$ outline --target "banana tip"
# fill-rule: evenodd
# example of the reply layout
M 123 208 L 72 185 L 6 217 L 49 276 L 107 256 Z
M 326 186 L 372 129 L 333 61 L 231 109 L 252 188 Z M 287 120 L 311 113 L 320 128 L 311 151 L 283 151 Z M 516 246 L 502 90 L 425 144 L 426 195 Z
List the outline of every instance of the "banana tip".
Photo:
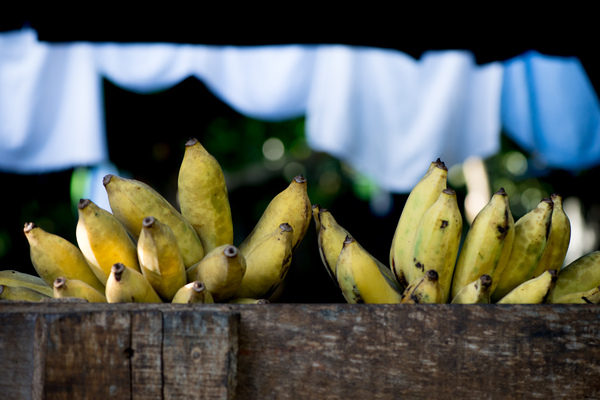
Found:
M 103 185 L 106 186 L 109 184 L 113 176 L 112 174 L 108 174 L 103 177 Z
M 205 290 L 205 286 L 203 282 L 199 281 L 194 281 L 191 289 L 197 293 L 201 293 Z
M 91 202 L 91 200 L 89 199 L 80 199 L 78 203 L 78 209 L 82 210 L 89 206 Z
M 115 263 L 111 268 L 111 272 L 113 273 L 116 280 L 119 281 L 121 280 L 122 274 L 126 268 L 124 264 L 120 263 Z
M 24 226 L 24 231 L 26 234 L 30 232 L 32 230 L 38 226 L 35 223 L 31 222 L 26 222 Z
M 288 232 L 292 232 L 293 230 L 292 226 L 288 223 L 283 223 L 278 227 L 283 231 Z
M 62 288 L 66 283 L 66 278 L 61 276 L 56 278 L 53 283 L 54 287 L 58 289 Z
M 295 177 L 294 176 L 294 181 L 298 183 L 306 183 L 307 181 L 307 179 L 301 174 L 300 174 Z
M 154 226 L 155 222 L 156 221 L 154 217 L 150 216 L 143 218 L 143 226 L 146 228 L 150 228 Z
M 232 245 L 228 245 L 223 251 L 223 253 L 226 257 L 231 258 L 237 256 L 238 252 L 238 248 Z
M 431 269 L 426 272 L 426 278 L 431 281 L 437 281 L 439 277 L 438 273 L 435 270 Z
M 195 144 L 199 143 L 198 139 L 196 138 L 189 138 L 185 144 L 186 147 L 190 147 L 195 145 Z

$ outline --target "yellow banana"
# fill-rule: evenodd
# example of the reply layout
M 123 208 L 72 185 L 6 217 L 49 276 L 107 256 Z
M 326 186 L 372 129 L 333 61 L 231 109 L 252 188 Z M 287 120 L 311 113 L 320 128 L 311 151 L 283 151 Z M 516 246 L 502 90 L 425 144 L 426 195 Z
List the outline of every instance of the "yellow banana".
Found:
M 536 208 L 521 217 L 515 224 L 515 235 L 510 255 L 505 268 L 494 291 L 492 293 L 492 302 L 496 302 L 505 296 L 522 283 L 528 280 L 527 277 L 530 276 L 535 269 L 546 246 L 550 228 L 553 204 L 549 197 L 540 201 Z
M 14 270 L 4 270 L 0 272 L 0 285 L 15 287 L 25 287 L 37 291 L 50 297 L 53 297 L 53 289 L 49 286 L 46 283 L 43 279 L 38 276 L 32 275 Z
M 128 179 L 109 174 L 104 177 L 103 182 L 108 195 L 110 206 L 114 216 L 120 221 L 128 232 L 137 241 L 141 232 L 144 218 L 148 216 L 152 216 L 169 226 L 175 235 L 185 264 L 187 268 L 202 259 L 205 253 L 200 239 L 191 224 L 161 195 L 147 184 L 134 179 Z
M 446 304 L 449 300 L 452 278 L 461 240 L 462 230 L 462 217 L 458 205 L 455 190 L 448 188 L 442 191 L 437 200 L 423 215 L 416 229 L 414 237 L 414 244 L 411 256 L 412 261 L 410 267 L 404 268 L 404 274 L 409 282 L 415 282 L 421 278 L 427 269 L 437 271 L 439 285 L 442 290 L 442 302 Z
M 347 236 L 343 243 L 336 265 L 336 275 L 340 289 L 347 302 L 351 304 L 362 303 L 399 303 L 401 296 L 401 290 L 398 286 L 390 270 L 364 249 L 354 238 Z
M 479 278 L 467 285 L 463 286 L 461 290 L 456 295 L 452 300 L 451 303 L 456 304 L 487 304 L 491 303 L 490 297 L 492 284 L 492 278 L 488 274 L 483 274 Z
M 202 282 L 198 281 L 194 281 L 187 284 L 181 287 L 177 292 L 173 298 L 171 302 L 173 303 L 192 304 L 201 304 L 214 303 L 213 297 Z
M 218 247 L 209 252 L 201 261 L 186 270 L 188 283 L 197 280 L 203 282 L 207 289 L 212 295 L 215 302 L 222 302 L 231 298 L 240 285 L 246 270 L 246 262 L 245 257 L 235 246 L 226 244 Z
M 556 304 L 600 304 L 600 286 L 591 289 L 587 291 L 565 294 L 559 298 L 553 299 L 549 302 Z
M 317 238 L 318 238 L 318 248 L 321 259 L 327 271 L 336 284 L 338 284 L 336 277 L 336 263 L 345 241 L 346 237 L 351 235 L 346 229 L 339 225 L 328 209 L 322 208 L 319 212 L 319 218 L 321 222 Z
M 282 223 L 287 222 L 293 227 L 292 253 L 296 250 L 306 233 L 312 217 L 312 208 L 307 191 L 307 181 L 302 175 L 298 175 L 292 181 L 287 188 L 272 199 L 252 231 L 239 246 L 239 250 L 244 254 L 264 237 L 272 232 Z
M 105 295 L 92 287 L 88 284 L 80 280 L 74 279 L 68 279 L 64 277 L 57 277 L 54 282 L 54 298 L 78 298 L 86 300 L 89 302 L 100 303 L 106 303 L 107 301 Z
M 558 275 L 557 270 L 547 270 L 538 277 L 527 280 L 515 288 L 497 302 L 497 304 L 540 304 L 546 302 L 548 295 L 554 289 Z
M 314 204 L 311 206 L 312 210 L 312 214 L 316 229 L 317 236 L 320 230 L 321 223 L 320 220 L 319 213 L 322 208 L 319 204 Z
M 120 263 L 116 263 L 111 269 L 111 273 L 107 280 L 105 295 L 108 303 L 163 303 L 160 297 L 156 292 L 146 278 L 139 272 Z
M 22 301 L 33 302 L 38 302 L 43 300 L 52 298 L 52 296 L 48 296 L 42 293 L 28 287 L 13 287 L 6 285 L 0 285 L 0 300 Z
M 251 248 L 244 257 L 246 261 L 246 269 L 240 285 L 233 295 L 234 298 L 269 298 L 279 286 L 284 279 L 289 269 L 292 258 L 292 244 L 293 230 L 290 224 L 283 223 L 261 241 Z
M 540 275 L 545 271 L 549 269 L 555 269 L 559 272 L 563 265 L 569 245 L 571 233 L 570 221 L 563 208 L 561 195 L 556 194 L 552 194 L 551 199 L 553 202 L 553 206 L 550 229 L 547 246 L 542 254 L 537 266 L 529 277 L 536 277 Z
M 439 283 L 438 274 L 435 270 L 431 269 L 426 271 L 420 278 L 408 286 L 402 295 L 400 302 L 404 304 L 438 304 L 444 302 L 444 294 L 442 288 Z
M 91 268 L 101 282 L 105 284 L 112 267 L 115 263 L 120 262 L 140 272 L 138 261 L 136 246 L 122 225 L 113 214 L 99 207 L 89 199 L 81 199 L 78 204 L 78 220 L 76 228 L 76 238 L 79 247 Z
M 233 224 L 227 188 L 223 172 L 219 163 L 200 143 L 197 139 L 192 138 L 185 145 L 185 150 L 178 177 L 178 191 L 181 213 L 186 220 L 190 222 L 201 241 L 205 254 L 220 245 L 233 243 Z
M 178 246 L 176 237 L 170 227 L 152 216 L 144 218 L 142 230 L 138 241 L 137 248 L 138 256 L 142 274 L 148 281 L 163 300 L 167 302 L 171 301 L 173 297 L 179 289 L 187 283 L 186 269 Z
M 514 220 L 509 204 L 508 196 L 502 187 L 492 197 L 488 203 L 477 215 L 468 231 L 459 254 L 452 281 L 451 299 L 455 297 L 462 288 L 477 280 L 481 276 L 486 274 L 490 276 L 492 283 L 490 293 L 494 291 L 510 255 L 515 235 Z
M 572 262 L 561 270 L 553 292 L 549 295 L 549 302 L 553 302 L 557 299 L 561 297 L 569 294 L 588 291 L 600 285 L 600 251 L 593 251 L 582 256 Z
M 37 273 L 46 283 L 49 287 L 53 287 L 54 280 L 59 276 L 63 276 L 72 279 L 79 279 L 89 284 L 100 292 L 104 292 L 104 285 L 96 276 L 78 247 L 69 241 L 59 236 L 46 231 L 33 223 L 29 222 L 24 225 L 24 232 L 30 246 L 30 257 L 33 265 Z
M 446 188 L 448 171 L 444 163 L 439 159 L 431 163 L 427 172 L 411 191 L 407 199 L 403 209 L 394 234 L 390 251 L 390 266 L 398 282 L 406 286 L 412 282 L 406 280 L 405 274 L 405 270 L 413 268 L 412 265 L 411 253 L 414 246 L 414 236 L 416 228 L 421 218 L 427 209 L 436 202 L 439 197 L 441 192 Z

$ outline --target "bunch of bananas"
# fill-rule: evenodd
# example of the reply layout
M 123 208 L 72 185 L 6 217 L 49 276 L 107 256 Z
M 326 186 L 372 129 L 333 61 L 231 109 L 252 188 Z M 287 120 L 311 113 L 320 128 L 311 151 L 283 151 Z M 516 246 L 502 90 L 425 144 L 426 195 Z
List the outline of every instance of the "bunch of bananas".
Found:
M 513 304 L 564 303 L 600 303 L 600 251 L 589 253 L 561 269 L 569 246 L 571 230 L 570 222 L 562 207 L 562 197 L 557 194 L 541 200 L 537 206 L 515 222 L 509 206 L 508 196 L 503 187 L 494 193 L 488 203 L 478 214 L 471 225 L 461 246 L 463 225 L 455 191 L 447 187 L 448 170 L 443 162 L 439 159 L 431 163 L 426 173 L 409 194 L 397 225 L 391 244 L 388 267 L 374 257 L 355 240 L 333 217 L 331 211 L 318 205 L 313 205 L 313 218 L 317 227 L 319 252 L 324 266 L 348 303 L 443 303 L 466 304 L 482 303 Z
M 229 198 L 222 169 L 216 159 L 195 139 L 190 139 L 186 145 L 178 176 L 179 211 L 154 189 L 142 181 L 107 174 L 103 180 L 112 212 L 102 209 L 89 199 L 79 200 L 75 244 L 32 223 L 25 224 L 24 232 L 30 246 L 30 257 L 38 276 L 11 270 L 0 271 L 0 299 L 35 301 L 51 298 L 78 298 L 93 302 L 213 303 L 218 302 L 253 303 L 264 304 L 283 281 L 290 267 L 292 256 L 305 235 L 312 218 L 306 178 L 299 175 L 271 201 L 252 231 L 237 248 L 233 243 L 233 226 Z

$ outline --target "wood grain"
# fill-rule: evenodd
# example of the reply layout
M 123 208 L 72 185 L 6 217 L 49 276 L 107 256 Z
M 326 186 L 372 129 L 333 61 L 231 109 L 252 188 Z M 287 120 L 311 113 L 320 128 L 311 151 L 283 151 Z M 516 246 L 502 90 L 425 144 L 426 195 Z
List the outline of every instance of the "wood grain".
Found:
M 105 378 L 114 380 L 122 360 L 129 360 L 131 398 L 333 399 L 350 398 L 373 399 L 534 399 L 538 398 L 567 399 L 600 398 L 600 307 L 593 305 L 422 305 L 273 304 L 262 305 L 108 305 L 86 304 L 54 305 L 28 304 L 0 305 L 0 345 L 4 361 L 16 368 L 0 377 L 0 389 L 16 398 L 32 398 L 31 379 L 49 395 L 60 392 L 52 361 L 57 352 L 50 344 L 65 346 L 74 341 L 61 326 L 71 325 L 77 331 L 75 322 L 97 329 L 95 341 L 108 334 L 114 342 L 108 348 L 120 348 L 121 354 L 99 354 L 100 358 L 118 365 Z M 44 344 L 44 331 L 47 338 L 46 352 L 15 350 L 32 342 Z M 107 346 L 78 343 L 73 345 L 83 353 Z M 30 372 L 36 365 L 45 365 L 44 374 Z M 129 320 L 129 343 L 121 331 L 126 325 Z M 78 336 L 77 341 L 88 341 L 95 336 Z

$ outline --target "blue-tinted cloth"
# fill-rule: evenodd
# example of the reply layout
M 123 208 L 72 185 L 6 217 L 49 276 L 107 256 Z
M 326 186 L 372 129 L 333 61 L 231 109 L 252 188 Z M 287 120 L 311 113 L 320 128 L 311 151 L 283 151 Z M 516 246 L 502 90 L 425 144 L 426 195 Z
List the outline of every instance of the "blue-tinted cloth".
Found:
M 579 59 L 572 57 L 547 56 L 534 51 L 530 51 L 507 61 L 504 67 L 504 80 L 502 92 L 501 114 L 502 124 L 508 136 L 523 148 L 532 153 L 549 167 L 570 170 L 581 170 L 596 166 L 600 163 L 600 104 L 596 93 Z
M 35 30 L 25 28 L 18 31 L 0 33 L 0 170 L 19 173 L 44 173 L 83 165 L 110 166 L 103 115 L 102 82 L 105 78 L 127 90 L 143 93 L 165 90 L 192 76 L 198 78 L 221 100 L 242 114 L 254 118 L 274 121 L 305 116 L 307 143 L 314 149 L 330 153 L 371 178 L 384 190 L 399 193 L 409 192 L 432 161 L 439 157 L 449 166 L 461 162 L 470 156 L 488 157 L 499 151 L 501 128 L 527 150 L 535 153 L 551 167 L 579 169 L 597 165 L 600 160 L 599 110 L 598 99 L 579 61 L 574 58 L 547 57 L 537 53 L 528 53 L 508 61 L 478 65 L 470 51 L 429 51 L 417 59 L 397 50 L 341 45 L 281 45 L 243 47 L 161 43 L 48 43 L 38 41 Z

